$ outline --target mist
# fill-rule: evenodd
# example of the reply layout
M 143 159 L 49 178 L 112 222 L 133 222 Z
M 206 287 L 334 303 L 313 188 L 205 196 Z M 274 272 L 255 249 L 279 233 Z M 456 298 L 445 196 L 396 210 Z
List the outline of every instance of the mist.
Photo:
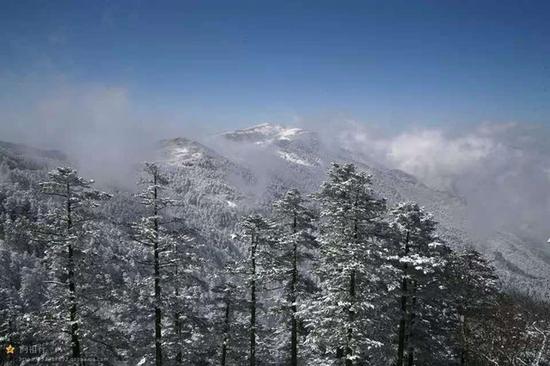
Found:
M 415 128 L 389 133 L 375 122 L 346 119 L 335 115 L 310 118 L 296 118 L 291 127 L 300 127 L 317 132 L 324 146 L 334 151 L 342 148 L 360 152 L 374 164 L 404 171 L 413 175 L 432 188 L 451 192 L 465 201 L 472 230 L 484 236 L 511 226 L 543 243 L 550 235 L 548 224 L 550 220 L 550 149 L 547 144 L 550 134 L 546 127 L 516 123 L 485 123 L 458 131 L 430 128 Z M 103 185 L 132 189 L 135 185 L 136 165 L 143 161 L 154 159 L 159 140 L 168 138 L 183 137 L 204 141 L 216 131 L 214 127 L 186 121 L 184 114 L 175 112 L 178 108 L 166 109 L 146 107 L 136 102 L 127 87 L 110 85 L 69 83 L 62 78 L 45 83 L 21 81 L 13 94 L 19 97 L 16 101 L 5 96 L 0 96 L 0 140 L 22 143 L 40 148 L 55 149 L 66 154 L 70 162 L 75 164 L 84 176 L 93 178 Z M 253 148 L 240 151 L 240 156 L 251 157 L 248 165 L 264 171 L 269 159 Z M 210 145 L 216 150 L 226 152 L 234 147 Z M 228 123 L 224 130 L 231 130 L 234 126 Z M 251 126 L 259 121 L 250 121 Z
M 154 158 L 158 143 L 161 139 L 182 136 L 193 138 L 200 135 L 202 129 L 183 122 L 178 116 L 167 110 L 147 110 L 131 98 L 128 88 L 120 86 L 88 83 L 84 84 L 70 83 L 62 78 L 50 78 L 48 82 L 21 82 L 16 92 L 20 99 L 15 102 L 8 98 L 0 98 L 0 140 L 30 145 L 39 148 L 58 150 L 66 155 L 69 161 L 77 166 L 82 174 L 93 178 L 100 184 L 130 188 L 135 185 L 135 165 Z
M 516 232 L 544 244 L 550 233 L 548 226 L 550 219 L 550 148 L 547 143 L 550 133 L 546 126 L 515 123 L 484 123 L 465 130 L 452 132 L 441 129 L 416 129 L 387 136 L 358 122 L 347 122 L 345 128 L 326 130 L 324 136 L 339 136 L 338 143 L 347 148 L 362 152 L 372 160 L 387 167 L 401 170 L 413 175 L 432 188 L 450 192 L 463 199 L 466 204 L 468 222 L 472 230 L 483 236 L 491 235 L 496 231 L 512 229 Z

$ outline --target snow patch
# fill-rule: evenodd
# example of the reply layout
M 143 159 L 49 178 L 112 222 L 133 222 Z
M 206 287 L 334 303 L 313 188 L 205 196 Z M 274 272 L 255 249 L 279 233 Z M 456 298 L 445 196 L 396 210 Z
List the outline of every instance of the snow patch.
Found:
M 201 159 L 205 156 L 203 152 L 199 150 L 192 147 L 176 146 L 178 147 L 170 147 L 168 153 L 168 163 L 175 164 L 192 161 L 196 161 Z
M 279 132 L 278 136 L 280 140 L 281 139 L 286 140 L 290 140 L 290 138 L 295 136 L 303 132 L 304 131 L 298 128 L 294 128 L 286 129 L 282 128 Z
M 306 131 L 299 128 L 288 128 L 278 125 L 264 123 L 252 127 L 231 132 L 224 133 L 223 135 L 227 138 L 238 141 L 242 140 L 249 141 L 255 141 L 256 144 L 264 144 L 279 140 L 290 140 Z
M 297 155 L 293 153 L 281 151 L 278 151 L 278 155 L 285 160 L 286 160 L 295 164 L 312 167 L 312 164 L 302 159 Z

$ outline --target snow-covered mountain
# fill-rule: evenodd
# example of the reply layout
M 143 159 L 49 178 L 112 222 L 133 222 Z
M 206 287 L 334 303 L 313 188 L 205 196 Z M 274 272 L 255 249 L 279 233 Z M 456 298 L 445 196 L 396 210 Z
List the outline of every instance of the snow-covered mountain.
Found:
M 372 174 L 373 188 L 392 205 L 398 202 L 412 200 L 426 207 L 440 223 L 440 234 L 451 246 L 458 247 L 469 245 L 476 247 L 492 260 L 500 275 L 508 284 L 525 291 L 533 290 L 546 297 L 546 279 L 550 277 L 550 249 L 516 229 L 504 230 L 481 236 L 468 226 L 468 201 L 454 193 L 433 189 L 415 177 L 402 171 L 385 167 L 356 151 L 326 145 L 315 132 L 302 129 L 271 124 L 263 124 L 249 128 L 218 134 L 204 139 L 199 142 L 183 137 L 164 140 L 159 143 L 159 159 L 168 170 L 175 189 L 181 196 L 184 204 L 181 210 L 186 220 L 200 231 L 205 243 L 223 250 L 228 246 L 233 225 L 240 215 L 251 210 L 265 210 L 273 200 L 290 188 L 296 188 L 306 193 L 311 193 L 317 190 L 332 162 L 351 162 Z M 4 174 L 25 174 L 31 183 L 45 177 L 46 170 L 56 166 L 68 164 L 64 155 L 60 152 L 35 149 L 21 145 L 1 142 L 0 147 L 0 182 Z M 17 173 L 7 167 L 18 166 Z
M 533 290 L 541 294 L 546 292 L 546 278 L 550 278 L 550 250 L 538 245 L 531 239 L 517 232 L 498 232 L 481 237 L 468 227 L 467 215 L 468 202 L 454 193 L 431 188 L 412 175 L 399 170 L 386 168 L 359 153 L 348 149 L 325 146 L 315 132 L 297 128 L 266 123 L 244 129 L 222 133 L 205 139 L 202 144 L 182 138 L 165 141 L 163 146 L 166 163 L 183 171 L 182 175 L 194 180 L 199 186 L 208 179 L 225 187 L 227 191 L 212 192 L 203 199 L 217 195 L 217 202 L 225 202 L 225 208 L 242 212 L 251 209 L 261 209 L 283 192 L 291 188 L 297 188 L 308 193 L 314 192 L 322 181 L 331 162 L 352 162 L 372 175 L 374 189 L 392 205 L 401 201 L 416 201 L 434 214 L 440 225 L 441 236 L 454 247 L 475 246 L 492 260 L 502 278 L 510 285 L 523 290 Z

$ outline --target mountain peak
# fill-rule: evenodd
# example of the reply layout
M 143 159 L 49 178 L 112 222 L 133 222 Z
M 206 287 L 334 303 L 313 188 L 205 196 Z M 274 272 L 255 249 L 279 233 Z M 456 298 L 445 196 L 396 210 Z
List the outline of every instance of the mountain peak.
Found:
M 235 141 L 243 142 L 243 141 L 259 143 L 281 140 L 290 140 L 306 132 L 305 130 L 298 128 L 291 128 L 276 124 L 268 123 L 263 123 L 250 127 L 230 132 L 223 133 L 222 136 L 230 140 Z
M 167 161 L 173 163 L 188 163 L 206 158 L 210 158 L 218 155 L 217 153 L 200 143 L 184 137 L 178 137 L 176 138 L 161 140 L 160 143 L 161 149 Z

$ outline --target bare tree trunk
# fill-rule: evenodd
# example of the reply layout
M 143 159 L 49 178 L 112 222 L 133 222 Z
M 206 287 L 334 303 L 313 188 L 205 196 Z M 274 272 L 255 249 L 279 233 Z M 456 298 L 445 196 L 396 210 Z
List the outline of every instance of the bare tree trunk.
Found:
M 155 354 L 156 366 L 162 366 L 162 332 L 161 328 L 162 314 L 160 306 L 161 298 L 160 274 L 159 257 L 159 252 L 158 243 L 155 243 L 154 248 L 154 286 L 155 308 Z
M 353 308 L 355 304 L 356 290 L 356 274 L 354 269 L 350 275 L 349 291 L 349 295 L 351 304 L 348 310 L 348 319 L 351 324 L 354 320 L 355 316 L 355 311 Z M 351 358 L 353 355 L 352 340 L 353 342 L 353 329 L 351 326 L 347 329 L 346 350 L 346 357 L 345 366 L 353 366 L 353 362 Z M 354 228 L 353 237 L 355 242 L 357 243 L 359 239 L 359 232 L 358 219 L 356 214 L 354 220 Z M 354 204 L 354 208 L 358 206 L 358 195 L 356 192 Z
M 467 349 L 466 348 L 466 325 L 464 312 L 462 306 L 459 306 L 458 311 L 459 313 L 461 338 L 460 357 L 460 364 L 461 366 L 465 366 L 466 364 Z
M 407 312 L 408 292 L 407 286 L 408 278 L 407 280 L 408 265 L 406 262 L 403 266 L 404 275 L 403 273 L 402 279 L 401 292 L 402 292 L 401 299 L 401 317 L 399 325 L 398 336 L 398 348 L 397 361 L 396 366 L 403 366 L 405 345 L 406 323 Z M 405 256 L 409 255 L 409 233 L 407 230 L 405 245 Z
M 161 300 L 160 269 L 160 261 L 159 254 L 160 250 L 159 245 L 159 222 L 157 217 L 158 213 L 157 198 L 158 200 L 157 181 L 158 179 L 157 172 L 153 172 L 154 193 L 154 225 L 155 239 L 153 248 L 154 252 L 154 287 L 155 309 L 155 362 L 156 366 L 162 366 L 162 323 Z
M 226 364 L 228 345 L 229 341 L 230 323 L 230 311 L 231 301 L 229 295 L 226 299 L 226 303 L 224 323 L 224 332 L 222 348 L 221 365 L 221 366 L 225 366 Z
M 68 283 L 70 306 L 69 312 L 72 358 L 79 359 L 81 358 L 81 353 L 79 335 L 79 329 L 77 309 L 76 298 L 75 271 L 73 245 L 69 239 L 67 248 L 68 262 Z M 69 183 L 66 184 L 66 196 L 67 194 L 66 208 L 67 234 L 71 236 L 72 224 L 71 189 Z
M 256 366 L 256 239 L 253 233 L 251 240 L 251 268 L 250 291 L 251 298 L 250 309 L 250 345 L 249 366 Z
M 177 350 L 176 357 L 176 363 L 179 364 L 183 364 L 183 356 L 181 346 L 182 328 L 181 315 L 178 311 L 174 313 L 174 324 L 177 341 L 176 343 L 178 348 Z M 179 296 L 179 292 L 177 286 L 175 292 L 176 300 Z M 176 277 L 177 275 L 177 270 L 176 272 Z
M 174 325 L 176 336 L 176 341 L 177 351 L 175 360 L 177 364 L 181 365 L 183 363 L 182 344 L 181 340 L 182 334 L 182 327 L 181 314 L 178 310 L 174 314 Z M 177 306 L 179 307 L 179 289 L 178 274 L 179 264 L 178 260 L 179 256 L 177 243 L 174 243 L 174 253 L 176 257 L 176 262 L 174 274 L 174 279 L 175 289 L 174 293 Z
M 416 315 L 414 310 L 416 306 L 416 285 L 417 287 L 416 281 L 412 280 L 411 283 L 412 288 L 411 291 L 412 294 L 411 299 L 411 303 L 409 321 L 409 325 L 408 329 L 409 329 L 408 343 L 407 362 L 407 366 L 414 366 L 414 346 L 412 340 L 413 336 L 413 332 L 415 320 Z
M 356 282 L 356 277 L 355 270 L 353 270 L 350 276 L 349 295 L 352 301 L 352 305 L 348 311 L 348 316 L 350 323 L 354 321 L 355 313 L 352 308 L 354 305 Z M 353 330 L 350 326 L 347 331 L 346 359 L 345 366 L 352 366 L 353 362 L 351 358 L 353 354 L 353 350 L 351 344 L 353 340 Z
M 292 275 L 291 298 L 292 303 L 291 308 L 292 313 L 291 346 L 291 366 L 298 366 L 298 337 L 297 314 L 297 294 L 298 272 L 298 259 L 297 261 L 298 252 L 297 243 L 295 239 L 293 249 L 293 260 Z M 296 234 L 297 228 L 297 220 L 296 213 L 294 213 L 293 224 L 293 234 Z
M 533 366 L 539 366 L 541 362 L 546 346 L 547 340 L 547 336 L 545 332 L 541 330 L 534 326 L 534 324 L 537 322 L 533 323 L 533 327 L 533 328 L 539 333 L 543 336 L 543 340 L 541 344 L 541 346 L 537 354 L 535 361 L 533 362 Z

